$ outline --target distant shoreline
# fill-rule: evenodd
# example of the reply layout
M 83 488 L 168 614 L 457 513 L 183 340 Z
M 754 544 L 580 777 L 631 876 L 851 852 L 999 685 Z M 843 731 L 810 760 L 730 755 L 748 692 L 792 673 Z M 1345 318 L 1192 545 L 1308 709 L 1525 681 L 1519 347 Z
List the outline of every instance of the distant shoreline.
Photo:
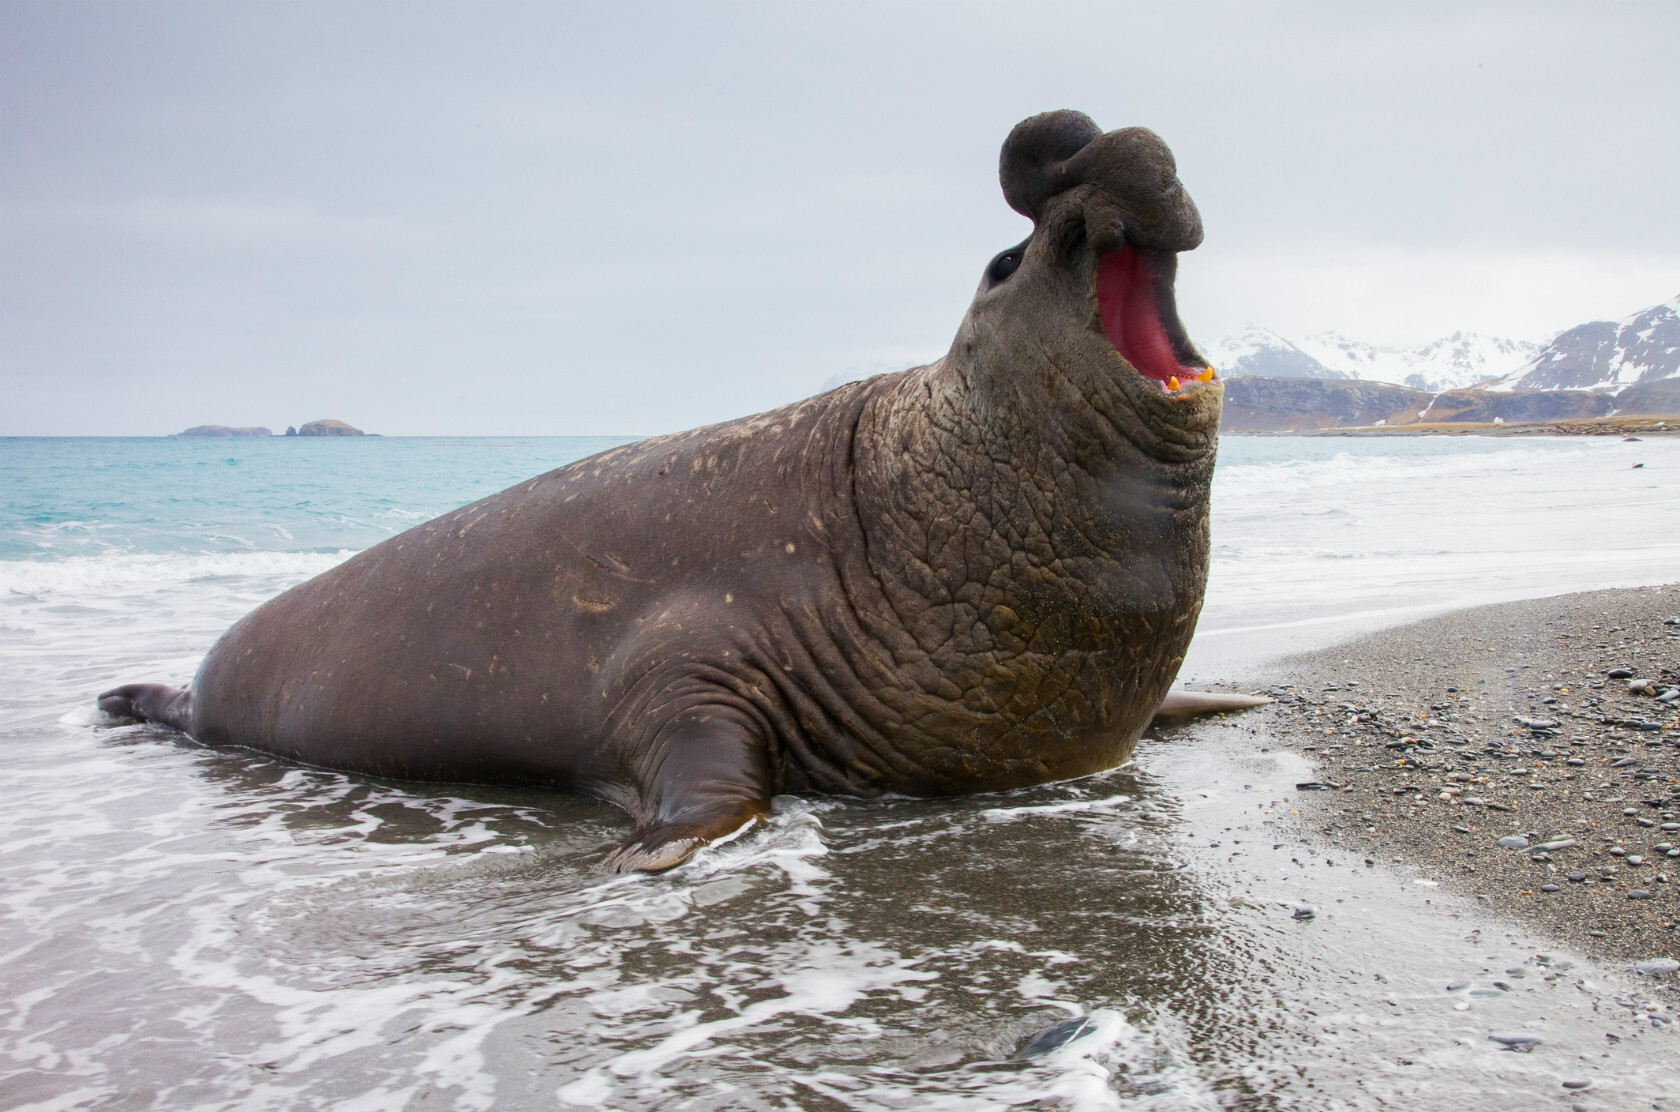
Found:
M 1568 437 L 1595 436 L 1665 436 L 1680 435 L 1680 415 L 1640 415 L 1523 423 L 1448 422 L 1384 426 L 1352 426 L 1265 431 L 1245 430 L 1221 430 L 1221 436 L 1279 437 L 1284 436 L 1327 437 L 1437 436 L 1545 436 Z

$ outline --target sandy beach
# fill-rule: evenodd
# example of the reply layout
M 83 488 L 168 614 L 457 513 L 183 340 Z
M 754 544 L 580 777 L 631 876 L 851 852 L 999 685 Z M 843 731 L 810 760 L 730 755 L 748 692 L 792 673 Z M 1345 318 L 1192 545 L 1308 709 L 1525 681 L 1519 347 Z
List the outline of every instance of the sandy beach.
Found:
M 1662 697 L 1680 684 L 1680 586 L 1669 586 L 1584 593 L 1475 608 L 1374 634 L 1334 648 L 1284 660 L 1264 675 L 1276 703 L 1257 713 L 1259 732 L 1315 762 L 1314 779 L 1297 787 L 1295 808 L 1324 853 L 1412 867 L 1444 886 L 1551 931 L 1583 951 L 1612 962 L 1646 963 L 1680 956 L 1680 697 Z

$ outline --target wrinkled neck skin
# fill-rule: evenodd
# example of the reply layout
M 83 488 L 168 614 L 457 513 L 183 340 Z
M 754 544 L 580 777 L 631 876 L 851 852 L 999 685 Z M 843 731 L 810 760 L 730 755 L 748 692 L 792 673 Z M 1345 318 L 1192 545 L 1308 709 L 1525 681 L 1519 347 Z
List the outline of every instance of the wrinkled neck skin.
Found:
M 1002 284 L 983 283 L 946 356 L 929 366 L 879 380 L 859 415 L 852 446 L 852 489 L 864 552 L 850 560 L 849 594 L 879 597 L 892 620 L 870 622 L 870 598 L 859 599 L 860 618 L 910 676 L 925 676 L 894 716 L 915 719 L 915 729 L 890 731 L 916 762 L 968 791 L 1052 780 L 1108 768 L 1128 755 L 1181 664 L 1200 609 L 1208 564 L 1208 497 L 1222 387 L 1207 382 L 1170 395 L 1123 360 L 1098 323 L 1095 272 L 1103 252 L 1094 246 L 1078 196 L 1066 199 L 1037 226 L 1017 272 Z

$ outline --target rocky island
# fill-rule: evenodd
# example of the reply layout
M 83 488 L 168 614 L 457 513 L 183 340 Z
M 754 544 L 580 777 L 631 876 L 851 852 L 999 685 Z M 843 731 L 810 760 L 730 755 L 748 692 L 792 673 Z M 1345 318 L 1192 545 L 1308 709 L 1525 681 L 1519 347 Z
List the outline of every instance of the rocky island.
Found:
M 192 427 L 172 435 L 176 437 L 211 438 L 229 438 L 268 437 L 273 435 L 270 429 L 263 427 L 235 427 L 220 425 L 201 425 Z
M 285 435 L 307 437 L 358 437 L 370 435 L 346 422 L 335 419 L 321 419 L 305 423 L 299 428 L 288 427 Z

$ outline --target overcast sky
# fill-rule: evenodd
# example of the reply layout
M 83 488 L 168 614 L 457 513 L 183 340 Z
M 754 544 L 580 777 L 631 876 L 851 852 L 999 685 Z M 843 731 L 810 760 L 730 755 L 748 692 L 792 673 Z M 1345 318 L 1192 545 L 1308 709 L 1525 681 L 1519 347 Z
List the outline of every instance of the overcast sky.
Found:
M 1615 318 L 1680 293 L 1680 3 L 1641 4 L 877 3 L 38 3 L 4 0 L 0 23 L 0 434 L 160 434 L 201 423 L 283 425 L 332 416 L 387 434 L 650 434 L 728 418 L 814 393 L 831 376 L 895 369 L 942 354 L 988 259 L 1029 227 L 1002 202 L 995 175 L 998 144 L 1017 119 L 1048 108 L 1080 107 L 1106 128 L 1145 124 L 1166 137 L 1207 225 L 1206 245 L 1180 262 L 1180 311 L 1204 347 L 1254 321 L 1293 336 L 1327 328 L 1383 345 L 1418 343 L 1460 329 L 1538 339 L 1584 320 Z

